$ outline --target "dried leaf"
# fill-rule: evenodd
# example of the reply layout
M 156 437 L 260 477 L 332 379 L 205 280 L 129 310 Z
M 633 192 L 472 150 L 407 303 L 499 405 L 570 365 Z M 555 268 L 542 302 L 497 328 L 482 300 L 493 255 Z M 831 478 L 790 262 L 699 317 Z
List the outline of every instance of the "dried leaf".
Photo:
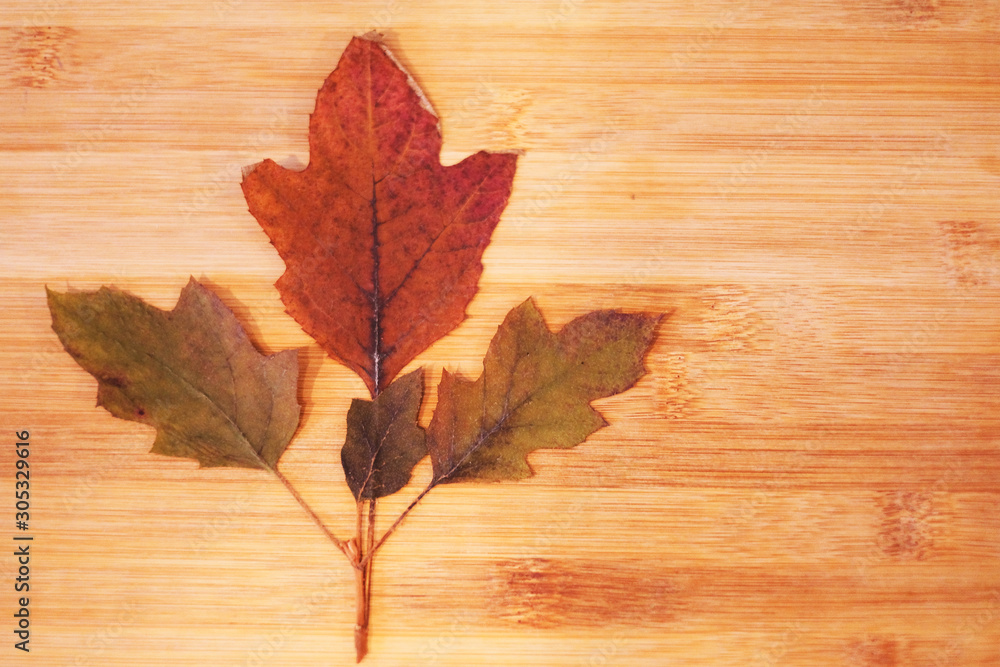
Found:
M 320 91 L 310 122 L 310 162 L 305 170 L 296 172 L 266 160 L 244 176 L 243 188 L 249 207 L 287 265 L 276 284 L 288 311 L 329 354 L 360 374 L 374 397 L 385 388 L 409 361 L 464 320 L 466 306 L 473 297 L 482 270 L 481 257 L 509 196 L 516 163 L 516 155 L 479 152 L 448 168 L 440 165 L 441 137 L 437 119 L 413 81 L 376 37 L 354 38 Z
M 348 412 L 347 439 L 341 450 L 341 458 L 347 481 L 356 499 L 380 498 L 397 492 L 409 482 L 413 468 L 427 454 L 424 429 L 419 426 L 417 419 L 423 395 L 423 370 L 419 369 L 400 378 L 388 386 L 379 396 L 372 400 L 354 399 Z
M 104 287 L 96 292 L 58 293 L 47 289 L 54 329 L 68 353 L 98 380 L 98 404 L 117 417 L 154 426 L 158 430 L 152 453 L 196 459 L 203 467 L 230 466 L 273 470 L 298 426 L 300 408 L 297 402 L 297 350 L 287 350 L 271 356 L 262 356 L 254 347 L 232 312 L 210 290 L 191 278 L 172 311 L 162 311 L 125 292 Z
M 485 357 L 483 374 L 475 382 L 459 378 L 445 371 L 438 389 L 438 404 L 428 430 L 428 446 L 433 466 L 435 484 L 469 480 L 513 480 L 532 476 L 525 456 L 539 448 L 571 448 L 607 423 L 589 402 L 627 390 L 646 372 L 642 360 L 650 347 L 659 316 L 598 310 L 571 321 L 557 335 L 550 332 L 534 304 L 530 299 L 511 311 L 499 328 Z

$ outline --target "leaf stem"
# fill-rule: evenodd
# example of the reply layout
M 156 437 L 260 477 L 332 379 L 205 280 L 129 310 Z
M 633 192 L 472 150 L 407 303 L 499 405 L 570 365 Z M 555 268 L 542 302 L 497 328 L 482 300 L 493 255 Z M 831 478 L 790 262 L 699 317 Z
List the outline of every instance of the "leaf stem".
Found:
M 336 537 L 327 527 L 322 520 L 308 504 L 286 477 L 275 467 L 272 472 L 319 527 L 323 532 L 343 553 L 354 564 L 355 560 L 350 551 L 346 542 Z
M 356 525 L 354 542 L 357 548 L 358 556 L 355 560 L 359 560 L 364 550 L 364 542 L 362 541 L 363 529 L 363 513 L 364 501 L 362 500 L 358 500 L 356 506 Z
M 370 582 L 368 577 L 370 570 L 370 562 L 363 565 L 360 562 L 365 554 L 367 545 L 363 538 L 365 534 L 364 527 L 364 513 L 365 501 L 362 499 L 357 501 L 356 537 L 352 540 L 356 546 L 356 554 L 352 561 L 355 568 L 356 586 L 356 619 L 354 632 L 356 653 L 356 662 L 360 663 L 367 653 L 368 647 L 368 627 L 370 592 Z M 371 516 L 369 509 L 369 521 Z M 371 532 L 370 526 L 367 532 Z
M 355 569 L 356 585 L 356 620 L 354 632 L 356 655 L 356 662 L 360 663 L 368 652 L 368 619 L 369 607 L 367 603 L 366 593 L 367 583 L 366 570 L 363 566 Z
M 369 508 L 367 538 L 365 550 L 365 555 L 373 552 L 375 541 L 375 535 L 376 505 L 377 499 L 373 498 L 369 500 Z M 368 558 L 365 563 L 367 584 L 366 597 L 368 605 L 370 606 L 372 587 L 372 578 L 373 558 Z
M 415 507 L 437 484 L 439 480 L 435 480 L 430 483 L 407 507 L 378 541 L 374 543 L 360 561 L 359 566 L 364 567 L 369 564 L 374 554 L 397 528 L 403 520 Z

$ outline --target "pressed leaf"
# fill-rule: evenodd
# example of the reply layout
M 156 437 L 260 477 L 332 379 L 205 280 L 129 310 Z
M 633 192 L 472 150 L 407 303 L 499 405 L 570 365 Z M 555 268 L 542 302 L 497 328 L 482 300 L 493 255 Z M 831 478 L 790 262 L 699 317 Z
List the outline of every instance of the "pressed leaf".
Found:
M 154 426 L 158 430 L 152 453 L 196 459 L 203 467 L 230 466 L 273 470 L 298 426 L 300 409 L 296 399 L 298 367 L 296 350 L 287 350 L 271 356 L 260 355 L 233 314 L 211 291 L 192 278 L 182 291 L 173 311 L 162 311 L 123 291 L 103 287 L 96 292 L 58 293 L 47 289 L 54 329 L 68 353 L 98 380 L 98 404 L 117 417 Z
M 417 419 L 423 395 L 423 370 L 419 369 L 396 380 L 373 400 L 354 399 L 348 412 L 347 439 L 341 450 L 341 458 L 348 484 L 357 500 L 385 497 L 400 490 L 409 482 L 413 468 L 427 454 L 424 429 L 419 426 Z
M 481 377 L 473 382 L 444 372 L 438 390 L 438 404 L 428 430 L 428 446 L 434 470 L 433 484 L 470 480 L 513 480 L 532 476 L 526 456 L 539 448 L 570 448 L 582 442 L 592 433 L 607 424 L 601 415 L 589 405 L 592 400 L 626 391 L 646 372 L 642 361 L 654 338 L 654 330 L 661 316 L 642 314 L 627 314 L 611 310 L 595 311 L 571 321 L 557 334 L 551 333 L 533 302 L 529 299 L 509 313 L 489 346 Z
M 441 136 L 437 118 L 416 85 L 375 35 L 353 39 L 319 92 L 310 123 L 310 162 L 303 171 L 291 171 L 267 159 L 243 177 L 243 190 L 250 209 L 286 264 L 286 270 L 276 284 L 288 311 L 327 352 L 359 374 L 375 397 L 413 358 L 462 321 L 482 271 L 481 256 L 507 202 L 516 165 L 514 154 L 479 152 L 450 167 L 440 165 Z

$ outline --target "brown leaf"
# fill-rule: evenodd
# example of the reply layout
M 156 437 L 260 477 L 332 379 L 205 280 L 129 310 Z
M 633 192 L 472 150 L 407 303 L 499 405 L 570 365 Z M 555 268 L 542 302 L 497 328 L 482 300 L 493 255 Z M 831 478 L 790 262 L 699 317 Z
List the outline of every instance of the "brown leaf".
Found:
M 492 341 L 484 361 L 484 372 L 475 382 L 460 378 L 445 371 L 438 389 L 438 404 L 428 430 L 428 446 L 434 470 L 433 484 L 469 480 L 509 480 L 529 477 L 532 473 L 525 456 L 539 448 L 570 448 L 582 442 L 592 433 L 607 424 L 601 415 L 590 406 L 590 401 L 626 391 L 646 372 L 642 361 L 651 344 L 660 315 L 630 314 L 607 310 L 591 312 L 570 322 L 557 335 L 550 332 L 533 302 L 529 299 L 509 313 Z
M 358 500 L 384 497 L 399 491 L 409 482 L 413 468 L 427 453 L 424 430 L 417 421 L 423 394 L 423 370 L 419 369 L 400 378 L 391 384 L 377 397 L 371 401 L 354 398 L 348 412 L 347 439 L 341 450 L 341 458 L 348 485 Z
M 327 352 L 359 374 L 375 397 L 414 357 L 462 322 L 482 271 L 481 256 L 507 202 L 516 165 L 516 155 L 479 152 L 452 166 L 444 167 L 439 162 L 441 143 L 438 121 L 416 84 L 375 37 L 354 38 L 319 92 L 310 123 L 310 163 L 302 172 L 290 171 L 267 159 L 244 176 L 243 189 L 250 209 L 286 263 L 286 270 L 276 284 L 288 311 Z
M 296 349 L 265 357 L 257 352 L 232 312 L 208 289 L 191 278 L 172 311 L 162 311 L 125 292 L 104 287 L 96 292 L 58 293 L 47 289 L 54 329 L 68 353 L 98 380 L 98 404 L 117 417 L 154 426 L 158 430 L 152 453 L 197 459 L 203 467 L 222 466 L 274 469 L 298 425 L 300 408 L 296 397 L 298 369 Z

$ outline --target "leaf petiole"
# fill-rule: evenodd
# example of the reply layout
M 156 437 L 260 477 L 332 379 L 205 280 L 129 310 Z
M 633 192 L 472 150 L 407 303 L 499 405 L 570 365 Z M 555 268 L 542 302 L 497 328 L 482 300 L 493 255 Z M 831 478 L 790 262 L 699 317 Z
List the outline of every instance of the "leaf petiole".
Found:
M 328 538 L 340 549 L 356 569 L 362 567 L 357 562 L 357 558 L 353 556 L 347 542 L 336 537 L 329 529 L 318 515 L 309 505 L 287 478 L 276 467 L 270 468 L 279 481 L 280 481 Z
M 373 556 L 381 547 L 406 517 L 424 497 L 428 493 L 437 485 L 438 481 L 432 481 L 406 508 L 377 542 L 375 542 L 363 557 L 359 563 L 359 567 L 364 567 L 369 564 Z M 370 531 L 370 537 L 374 539 L 374 528 L 372 527 Z

